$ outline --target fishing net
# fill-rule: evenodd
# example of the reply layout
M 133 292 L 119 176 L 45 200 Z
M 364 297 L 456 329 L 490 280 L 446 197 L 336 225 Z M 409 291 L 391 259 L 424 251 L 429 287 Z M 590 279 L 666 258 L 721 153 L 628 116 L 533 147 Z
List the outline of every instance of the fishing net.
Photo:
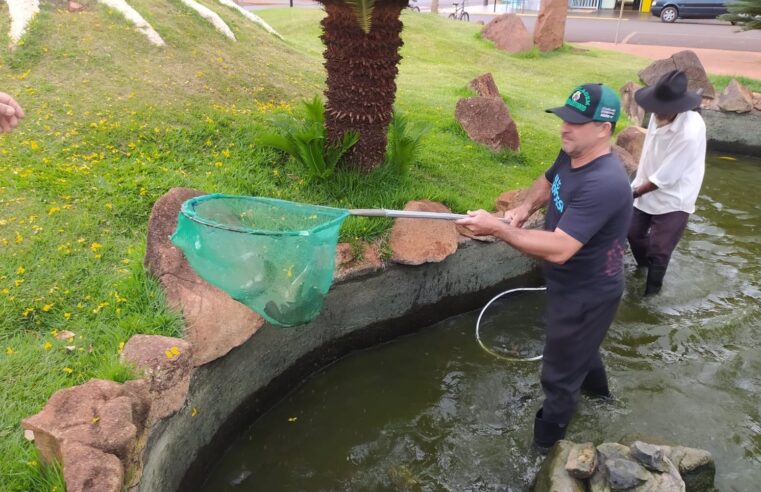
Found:
M 184 253 L 189 263 L 199 276 L 264 317 L 270 323 L 281 326 L 295 326 L 312 320 L 319 312 L 332 283 L 339 229 L 348 214 L 347 210 L 303 204 L 268 198 L 214 194 L 194 198 L 183 203 L 178 219 L 177 228 L 171 239 Z

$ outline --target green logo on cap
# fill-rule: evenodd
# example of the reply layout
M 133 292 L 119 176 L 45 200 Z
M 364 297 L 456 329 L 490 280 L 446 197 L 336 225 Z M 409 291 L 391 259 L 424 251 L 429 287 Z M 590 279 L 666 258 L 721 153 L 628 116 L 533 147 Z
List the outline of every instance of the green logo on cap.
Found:
M 572 107 L 582 112 L 586 112 L 591 102 L 591 97 L 587 90 L 583 87 L 578 87 L 569 97 L 566 102 L 566 106 Z

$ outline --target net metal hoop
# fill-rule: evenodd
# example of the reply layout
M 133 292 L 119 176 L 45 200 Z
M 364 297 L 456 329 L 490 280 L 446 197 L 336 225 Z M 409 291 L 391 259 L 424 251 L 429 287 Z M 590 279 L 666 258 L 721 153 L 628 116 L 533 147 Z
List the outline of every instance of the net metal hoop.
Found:
M 527 358 L 511 357 L 499 354 L 485 345 L 480 337 L 480 323 L 485 312 L 490 306 L 490 305 L 503 296 L 517 292 L 530 291 L 546 291 L 546 287 L 537 287 L 533 288 L 516 288 L 505 291 L 497 295 L 488 302 L 482 309 L 477 319 L 475 333 L 477 342 L 484 351 L 497 358 L 505 361 L 514 362 L 530 362 L 542 360 L 542 354 Z
M 189 199 L 182 204 L 180 212 L 190 220 L 208 227 L 244 234 L 274 236 L 306 236 L 330 227 L 344 220 L 349 214 L 347 210 L 337 208 L 315 205 L 306 205 L 272 198 L 244 197 L 234 195 L 218 194 L 209 194 Z M 335 216 L 309 229 L 286 231 L 266 230 L 232 226 L 207 219 L 199 215 L 195 206 L 202 202 L 212 200 L 241 200 L 243 199 L 254 202 L 267 203 L 274 205 L 305 207 Z

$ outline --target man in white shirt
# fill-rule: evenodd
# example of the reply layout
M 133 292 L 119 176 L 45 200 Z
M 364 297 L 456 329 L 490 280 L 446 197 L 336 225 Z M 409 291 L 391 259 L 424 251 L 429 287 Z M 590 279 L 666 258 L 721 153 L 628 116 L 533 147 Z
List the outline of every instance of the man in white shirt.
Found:
M 700 105 L 701 95 L 687 90 L 688 81 L 684 72 L 675 70 L 664 75 L 655 85 L 641 89 L 635 93 L 635 100 L 645 111 L 652 112 L 636 176 L 632 184 L 634 208 L 628 239 L 633 254 L 638 266 L 648 268 L 645 296 L 657 294 L 661 288 L 671 255 L 680 239 L 690 214 L 695 211 L 695 203 L 701 187 L 705 169 L 706 133 L 704 121 L 698 112 L 692 111 Z

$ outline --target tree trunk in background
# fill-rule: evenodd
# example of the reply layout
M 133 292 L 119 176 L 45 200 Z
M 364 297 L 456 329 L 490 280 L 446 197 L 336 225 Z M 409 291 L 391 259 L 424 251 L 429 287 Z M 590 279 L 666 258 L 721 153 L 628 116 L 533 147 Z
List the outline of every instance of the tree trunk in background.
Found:
M 439 0 L 432 0 L 431 3 L 431 13 L 434 14 L 438 15 Z
M 400 36 L 402 25 L 400 18 L 401 10 L 407 6 L 407 0 L 376 0 L 372 18 L 371 31 L 367 34 L 361 29 L 353 10 L 341 0 L 323 1 L 327 15 L 321 22 L 323 29 L 322 39 L 326 47 L 324 54 L 327 79 L 325 114 L 325 124 L 329 141 L 336 142 L 350 129 L 360 132 L 360 140 L 347 155 L 348 162 L 364 170 L 370 170 L 382 164 L 386 150 L 388 126 L 391 118 L 396 89 L 395 80 L 401 58 L 399 50 L 403 43 Z

